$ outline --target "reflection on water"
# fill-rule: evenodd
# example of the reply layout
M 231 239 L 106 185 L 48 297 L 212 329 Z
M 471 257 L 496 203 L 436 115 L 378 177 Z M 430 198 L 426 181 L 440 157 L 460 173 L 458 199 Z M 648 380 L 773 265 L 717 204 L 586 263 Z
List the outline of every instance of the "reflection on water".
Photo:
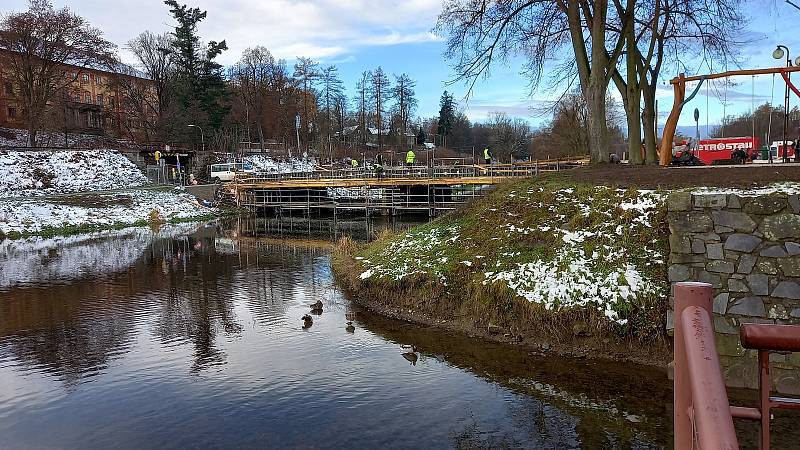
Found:
M 277 223 L 243 218 L 226 225 L 183 225 L 159 230 L 133 229 L 69 239 L 0 242 L 0 267 L 4 273 L 0 287 L 0 448 L 181 448 L 190 447 L 447 448 L 661 448 L 669 446 L 671 393 L 662 372 L 613 364 L 545 358 L 514 348 L 377 317 L 352 306 L 332 284 L 327 240 L 342 232 L 332 225 L 299 241 L 264 235 Z M 305 329 L 302 318 L 318 300 L 324 304 Z M 364 226 L 363 239 L 375 232 Z

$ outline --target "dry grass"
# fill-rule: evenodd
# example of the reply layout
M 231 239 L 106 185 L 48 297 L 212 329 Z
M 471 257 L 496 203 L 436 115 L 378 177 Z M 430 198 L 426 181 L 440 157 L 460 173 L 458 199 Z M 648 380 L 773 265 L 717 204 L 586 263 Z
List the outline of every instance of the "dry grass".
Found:
M 618 211 L 612 218 L 603 211 L 583 216 L 575 214 L 575 206 L 561 201 L 555 191 L 566 188 L 574 189 L 577 196 L 602 204 L 635 197 L 635 190 L 620 194 L 556 177 L 541 180 L 505 183 L 486 196 L 455 212 L 428 224 L 401 233 L 379 232 L 371 244 L 358 244 L 347 238 L 340 239 L 334 252 L 334 270 L 341 285 L 367 306 L 388 315 L 419 322 L 442 325 L 472 334 L 484 334 L 490 324 L 500 327 L 500 339 L 522 340 L 528 344 L 548 343 L 551 348 L 561 348 L 562 352 L 589 351 L 619 359 L 630 359 L 653 364 L 667 359 L 670 352 L 663 325 L 667 303 L 664 294 L 633 299 L 627 307 L 630 320 L 626 326 L 611 322 L 595 308 L 570 307 L 550 309 L 523 299 L 502 283 L 484 283 L 484 272 L 511 266 L 520 261 L 548 260 L 560 243 L 560 237 L 544 232 L 516 235 L 512 240 L 502 226 L 512 217 L 524 226 L 534 228 L 555 216 L 565 216 L 564 226 L 571 230 L 594 229 L 612 219 L 626 225 L 633 219 L 631 211 Z M 625 233 L 615 244 L 629 249 L 635 261 L 645 261 L 645 256 L 638 249 L 646 246 L 666 249 L 666 236 L 661 212 L 654 216 L 654 226 L 645 232 Z M 449 227 L 458 228 L 459 239 L 430 246 L 392 251 L 394 244 Z M 421 260 L 423 269 L 400 279 L 373 276 L 363 280 L 358 275 L 377 264 L 402 264 Z M 647 277 L 666 280 L 666 263 L 640 268 Z M 476 255 L 483 255 L 485 259 L 472 259 L 472 266 L 460 262 Z M 585 251 L 590 252 L 602 242 L 587 242 Z M 531 205 L 553 205 L 550 209 Z M 496 268 L 495 261 L 504 266 Z

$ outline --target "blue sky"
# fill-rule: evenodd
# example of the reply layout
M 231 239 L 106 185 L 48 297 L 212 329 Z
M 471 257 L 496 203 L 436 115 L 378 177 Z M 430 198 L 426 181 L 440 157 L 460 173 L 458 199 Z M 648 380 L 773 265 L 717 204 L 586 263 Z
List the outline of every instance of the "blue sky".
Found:
M 480 81 L 468 102 L 463 100 L 466 89 L 464 85 L 444 85 L 453 77 L 449 66 L 442 56 L 444 42 L 430 32 L 441 7 L 441 0 L 192 0 L 187 3 L 208 11 L 208 18 L 199 29 L 203 39 L 226 40 L 230 49 L 219 60 L 226 65 L 235 62 L 246 47 L 264 45 L 276 56 L 290 61 L 299 56 L 311 57 L 325 64 L 336 64 L 349 92 L 353 94 L 356 81 L 362 71 L 381 66 L 390 74 L 408 73 L 416 82 L 419 102 L 418 114 L 425 117 L 438 114 L 438 102 L 443 90 L 451 90 L 470 120 L 483 120 L 492 112 L 499 111 L 527 119 L 536 127 L 546 119 L 534 115 L 529 108 L 540 101 L 550 100 L 544 92 L 530 98 L 527 81 L 520 74 L 519 60 L 493 68 L 491 79 Z M 134 62 L 124 48 L 125 43 L 142 31 L 164 32 L 171 29 L 172 21 L 166 6 L 159 0 L 52 0 L 56 6 L 68 6 L 104 32 L 106 37 L 120 46 L 123 61 Z M 792 49 L 792 57 L 800 56 L 800 11 L 779 0 L 756 0 L 744 3 L 752 22 L 741 30 L 751 43 L 742 48 L 743 67 L 769 67 L 779 65 L 770 55 L 778 42 Z M 752 79 L 737 79 L 738 85 L 727 87 L 727 106 L 720 102 L 726 91 L 721 82 L 710 86 L 708 100 L 705 87 L 682 115 L 680 125 L 693 125 L 691 110 L 696 107 L 701 110 L 701 125 L 718 123 L 723 113 L 734 114 L 750 110 Z M 676 74 L 676 67 L 667 67 L 659 88 L 659 109 L 663 120 L 672 104 L 672 91 L 665 81 Z M 762 76 L 755 79 L 756 105 L 770 99 L 772 77 Z M 0 13 L 26 9 L 27 0 L 4 0 Z M 783 85 L 778 77 L 775 89 L 775 103 L 781 103 Z

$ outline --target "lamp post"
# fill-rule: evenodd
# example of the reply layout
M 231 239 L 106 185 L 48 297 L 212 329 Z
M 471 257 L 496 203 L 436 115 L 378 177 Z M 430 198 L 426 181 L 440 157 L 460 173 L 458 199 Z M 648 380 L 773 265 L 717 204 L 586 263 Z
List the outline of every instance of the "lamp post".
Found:
M 785 93 L 784 114 L 783 137 L 783 161 L 784 163 L 788 162 L 787 139 L 786 135 L 788 124 L 789 102 L 789 84 L 786 83 Z M 778 45 L 772 54 L 773 58 L 779 60 L 786 56 L 786 63 L 787 67 L 792 67 L 792 62 L 789 55 L 789 51 L 788 47 L 782 45 Z M 786 74 L 790 77 L 791 73 Z M 796 159 L 797 161 L 797 154 L 795 154 Z
M 201 134 L 201 142 L 202 152 L 205 153 L 204 140 L 204 134 L 202 129 L 200 126 L 193 124 L 189 124 L 188 127 L 197 128 L 200 130 Z

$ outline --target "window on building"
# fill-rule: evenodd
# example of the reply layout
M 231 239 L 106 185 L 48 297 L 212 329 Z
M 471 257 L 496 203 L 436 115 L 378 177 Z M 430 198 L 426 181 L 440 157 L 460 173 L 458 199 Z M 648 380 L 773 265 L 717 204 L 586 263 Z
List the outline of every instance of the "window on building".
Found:
M 103 77 L 98 75 L 99 76 L 95 76 L 95 84 L 98 85 L 102 84 L 103 80 Z
M 97 94 L 97 104 L 101 106 L 105 105 L 104 104 L 104 101 L 103 94 Z
M 85 82 L 89 82 L 90 78 L 88 73 L 82 75 L 82 80 Z
M 87 92 L 84 95 L 84 102 L 87 103 L 92 103 L 92 97 L 91 93 Z
M 13 119 L 17 117 L 17 112 L 16 108 L 12 107 L 8 107 L 8 117 Z
M 116 98 L 114 97 L 110 97 L 110 104 L 112 108 L 116 108 Z
M 5 82 L 4 85 L 4 90 L 5 94 L 13 94 L 13 86 L 12 82 Z

